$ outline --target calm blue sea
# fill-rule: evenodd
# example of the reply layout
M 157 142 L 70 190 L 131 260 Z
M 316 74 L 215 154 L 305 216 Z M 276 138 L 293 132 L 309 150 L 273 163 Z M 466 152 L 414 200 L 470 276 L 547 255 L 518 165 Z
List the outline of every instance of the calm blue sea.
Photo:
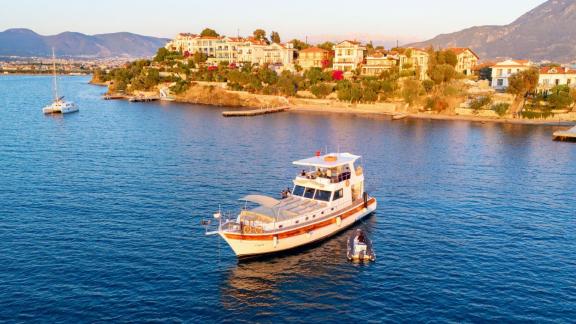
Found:
M 63 93 L 80 105 L 81 113 L 65 116 L 43 116 L 40 109 L 50 102 L 50 77 L 33 76 L 0 76 L 0 322 L 131 322 L 154 321 L 185 322 L 383 322 L 573 322 L 576 317 L 576 145 L 551 142 L 552 127 L 432 121 L 391 121 L 378 117 L 288 113 L 243 119 L 223 119 L 220 108 L 177 104 L 139 104 L 99 99 L 105 89 L 87 84 L 87 77 L 62 77 Z M 363 223 L 375 243 L 378 262 L 358 267 L 345 259 L 346 235 L 340 235 L 312 249 L 274 259 L 250 263 L 238 263 L 230 249 L 216 237 L 205 237 L 199 224 L 202 217 L 211 217 L 221 203 L 224 208 L 240 207 L 234 200 L 252 192 L 277 196 L 298 170 L 290 163 L 325 148 L 363 154 L 369 190 L 379 201 L 379 211 Z

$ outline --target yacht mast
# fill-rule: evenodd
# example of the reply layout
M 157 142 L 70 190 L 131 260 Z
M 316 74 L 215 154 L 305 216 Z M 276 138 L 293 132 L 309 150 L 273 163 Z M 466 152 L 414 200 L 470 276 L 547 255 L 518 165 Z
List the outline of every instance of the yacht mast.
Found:
M 56 64 L 55 51 L 54 47 L 52 47 L 53 61 L 53 89 L 54 93 L 55 101 L 58 101 L 58 88 L 56 70 Z

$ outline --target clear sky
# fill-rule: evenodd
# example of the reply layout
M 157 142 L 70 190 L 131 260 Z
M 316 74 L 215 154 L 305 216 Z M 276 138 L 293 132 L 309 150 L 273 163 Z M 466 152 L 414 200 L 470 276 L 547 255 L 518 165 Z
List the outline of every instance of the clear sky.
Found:
M 498 24 L 508 24 L 524 13 L 544 2 L 544 0 L 375 0 L 354 1 L 295 0 L 282 1 L 246 0 L 242 1 L 218 0 L 153 0 L 103 0 L 93 1 L 71 0 L 0 0 L 0 30 L 17 27 L 29 28 L 41 34 L 48 35 L 66 31 L 75 31 L 91 34 L 126 31 L 147 35 L 172 38 L 178 32 L 198 32 L 203 28 L 209 26 L 226 35 L 248 34 L 257 28 L 278 31 L 284 40 L 296 37 L 303 39 L 307 36 L 312 40 L 333 38 L 337 36 L 360 39 L 387 40 L 398 39 L 402 42 L 427 39 L 442 33 L 446 33 L 477 25 Z

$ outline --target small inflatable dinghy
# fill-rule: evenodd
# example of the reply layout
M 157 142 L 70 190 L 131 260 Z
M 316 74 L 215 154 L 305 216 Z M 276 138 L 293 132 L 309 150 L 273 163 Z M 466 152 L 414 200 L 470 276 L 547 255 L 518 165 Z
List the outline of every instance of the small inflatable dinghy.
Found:
M 347 254 L 348 260 L 355 262 L 366 262 L 375 261 L 376 257 L 371 242 L 366 235 L 360 228 L 350 235 L 348 239 L 348 245 Z

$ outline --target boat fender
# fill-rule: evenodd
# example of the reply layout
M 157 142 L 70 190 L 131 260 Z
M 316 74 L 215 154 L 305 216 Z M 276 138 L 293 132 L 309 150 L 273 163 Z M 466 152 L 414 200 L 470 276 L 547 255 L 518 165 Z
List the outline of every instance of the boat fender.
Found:
M 273 244 L 274 248 L 276 248 L 278 244 L 278 236 L 274 236 L 273 239 Z
M 341 221 L 342 221 L 340 216 L 339 215 L 336 219 L 336 223 L 339 227 L 341 225 Z
M 350 181 L 348 180 L 347 179 L 345 183 L 346 187 L 349 187 L 350 185 Z
M 368 208 L 368 193 L 366 192 L 364 192 L 363 195 L 364 204 L 364 208 Z

